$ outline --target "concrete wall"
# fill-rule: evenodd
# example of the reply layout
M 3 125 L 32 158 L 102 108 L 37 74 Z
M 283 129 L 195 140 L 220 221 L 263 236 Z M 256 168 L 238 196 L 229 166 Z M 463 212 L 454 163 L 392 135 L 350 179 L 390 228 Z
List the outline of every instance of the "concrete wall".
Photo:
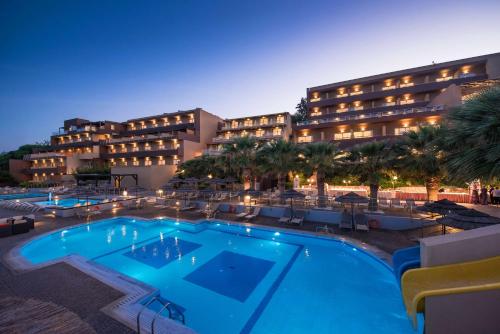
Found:
M 430 105 L 446 105 L 448 109 L 451 107 L 453 107 L 461 105 L 462 92 L 460 87 L 454 84 L 452 84 L 443 92 L 435 97 L 429 104 Z
M 489 58 L 486 64 L 486 70 L 489 79 L 496 79 L 500 78 L 500 54 L 495 54 Z
M 500 255 L 500 224 L 492 226 L 456 233 L 432 237 L 421 239 L 421 261 L 423 267 L 429 267 L 476 260 Z
M 168 181 L 174 174 L 176 170 L 176 166 L 172 165 L 152 165 L 154 166 L 131 167 L 112 167 L 111 172 L 113 174 L 138 174 L 138 185 L 141 187 L 152 190 L 155 190 L 166 184 Z M 131 187 L 135 186 L 135 180 L 131 177 L 127 177 L 123 179 L 121 186 L 124 187 Z

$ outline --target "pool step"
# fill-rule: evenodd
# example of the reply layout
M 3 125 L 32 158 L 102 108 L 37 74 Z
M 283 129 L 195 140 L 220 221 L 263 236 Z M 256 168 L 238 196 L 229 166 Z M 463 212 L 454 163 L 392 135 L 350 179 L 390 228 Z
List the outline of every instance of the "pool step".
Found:
M 185 324 L 185 318 L 184 313 L 185 309 L 165 299 L 159 295 L 157 295 L 152 297 L 149 301 L 147 301 L 137 315 L 136 321 L 137 323 L 137 332 L 141 334 L 140 317 L 143 311 L 155 302 L 160 304 L 161 308 L 155 314 L 151 322 L 151 333 L 154 334 L 155 324 L 156 320 L 165 310 L 168 311 L 168 317 L 173 320 L 181 322 L 183 324 Z

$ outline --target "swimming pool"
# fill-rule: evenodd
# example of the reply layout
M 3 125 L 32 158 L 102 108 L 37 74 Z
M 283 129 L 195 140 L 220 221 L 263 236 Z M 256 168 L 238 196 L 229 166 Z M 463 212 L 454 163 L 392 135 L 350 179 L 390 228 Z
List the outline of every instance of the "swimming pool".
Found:
M 167 219 L 147 220 L 119 217 L 60 231 L 35 239 L 20 248 L 20 254 L 32 264 L 38 264 L 72 254 L 78 254 L 96 263 L 115 270 L 159 289 L 162 297 L 174 303 L 184 310 L 186 325 L 203 334 L 222 333 L 413 333 L 402 303 L 399 289 L 392 272 L 384 263 L 360 249 L 338 240 L 219 222 L 206 222 L 195 224 Z
M 0 194 L 0 200 L 10 200 L 21 199 L 30 198 L 43 197 L 47 197 L 48 195 L 47 193 L 27 192 L 26 193 L 22 193 L 4 194 Z
M 66 198 L 63 199 L 55 199 L 47 201 L 43 201 L 33 202 L 36 204 L 40 206 L 46 207 L 49 206 L 58 206 L 66 208 L 70 208 L 82 206 L 98 204 L 102 202 L 100 200 L 90 199 Z

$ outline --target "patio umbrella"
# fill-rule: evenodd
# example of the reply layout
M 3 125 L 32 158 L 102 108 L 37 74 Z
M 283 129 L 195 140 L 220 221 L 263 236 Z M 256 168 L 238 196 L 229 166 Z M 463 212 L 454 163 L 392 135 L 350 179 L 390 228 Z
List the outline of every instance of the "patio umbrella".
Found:
M 346 203 L 351 204 L 351 218 L 353 226 L 354 228 L 354 204 L 361 204 L 368 203 L 369 199 L 354 192 L 349 192 L 349 193 L 339 196 L 335 198 L 335 201 L 342 203 Z
M 446 199 L 442 199 L 434 202 L 427 202 L 423 205 L 416 208 L 419 211 L 435 213 L 442 215 L 446 215 L 453 212 L 467 210 L 467 208 L 454 202 L 450 201 Z
M 302 198 L 300 199 L 305 198 L 305 194 L 294 189 L 288 189 L 290 190 L 286 190 L 279 196 L 282 198 L 286 200 L 286 199 L 290 199 L 290 204 L 292 214 L 293 212 L 293 200 L 295 199 Z
M 467 230 L 488 226 L 495 224 L 500 224 L 500 218 L 491 216 L 485 213 L 472 209 L 467 209 L 452 213 L 442 218 L 437 221 L 445 226 Z
M 428 202 L 421 206 L 417 207 L 418 211 L 428 212 L 440 214 L 444 217 L 451 213 L 460 212 L 468 210 L 465 206 L 459 205 L 454 202 L 450 201 L 446 199 L 442 199 L 434 202 Z M 445 234 L 446 232 L 446 225 L 442 223 L 442 233 Z

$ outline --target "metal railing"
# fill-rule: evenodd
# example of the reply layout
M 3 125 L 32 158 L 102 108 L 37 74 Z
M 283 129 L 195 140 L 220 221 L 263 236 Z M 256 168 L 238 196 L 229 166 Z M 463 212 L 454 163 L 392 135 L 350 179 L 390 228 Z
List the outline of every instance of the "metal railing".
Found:
M 441 111 L 445 109 L 445 105 L 435 105 L 437 106 L 403 109 L 399 110 L 395 110 L 383 112 L 369 113 L 357 115 L 351 115 L 339 116 L 317 119 L 309 121 L 297 122 L 296 125 L 299 126 L 339 122 L 354 120 L 362 120 L 374 118 L 380 118 L 400 115 L 415 114 L 425 112 L 432 112 Z

